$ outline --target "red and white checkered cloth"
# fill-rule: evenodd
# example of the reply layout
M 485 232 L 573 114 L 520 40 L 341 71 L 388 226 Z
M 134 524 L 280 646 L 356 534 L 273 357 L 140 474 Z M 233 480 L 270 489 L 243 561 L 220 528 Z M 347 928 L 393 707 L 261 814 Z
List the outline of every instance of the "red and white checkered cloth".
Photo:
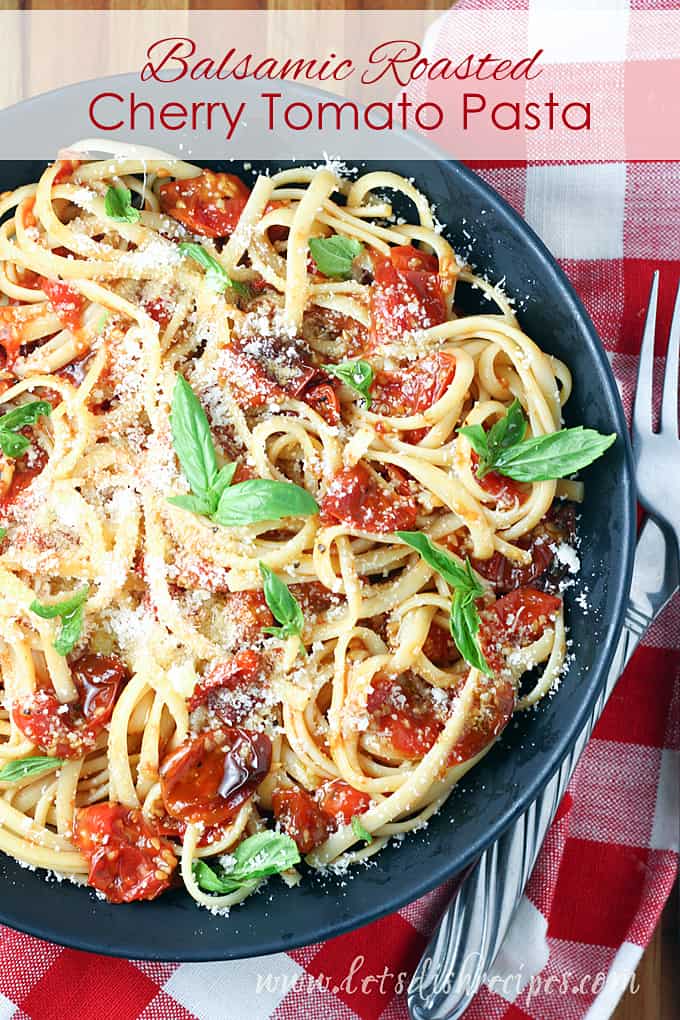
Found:
M 487 983 L 483 985 L 465 1016 L 472 1020 L 604 1020 L 609 1017 L 654 930 L 677 873 L 680 752 L 680 600 L 676 599 L 649 633 L 618 686 L 585 753 L 546 842 L 519 913 Z M 228 963 L 174 965 L 114 960 L 69 950 L 0 927 L 0 1020 L 190 1020 L 299 1020 L 406 1020 L 405 987 L 451 890 L 450 884 L 381 921 L 332 941 L 272 957 Z M 662 269 L 661 330 L 667 333 L 680 266 L 680 163 L 536 164 L 521 163 L 473 167 L 535 227 L 563 266 L 584 301 L 607 348 L 629 411 L 642 321 L 653 267 Z M 627 39 L 612 40 L 625 61 Z

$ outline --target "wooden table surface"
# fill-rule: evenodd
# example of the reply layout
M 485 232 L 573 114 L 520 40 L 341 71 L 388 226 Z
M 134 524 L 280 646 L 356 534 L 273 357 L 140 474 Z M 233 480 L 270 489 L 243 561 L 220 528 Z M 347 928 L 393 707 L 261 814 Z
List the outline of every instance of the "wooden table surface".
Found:
M 638 991 L 634 994 L 627 992 L 616 1011 L 613 1020 L 678 1020 L 680 1012 L 680 904 L 677 885 L 664 913 L 662 921 L 637 970 Z M 279 10 L 304 8 L 324 10 L 343 9 L 449 9 L 452 0 L 343 0 L 243 0 L 140 0 L 0 0 L 0 9 L 102 9 L 177 10 L 196 9 Z

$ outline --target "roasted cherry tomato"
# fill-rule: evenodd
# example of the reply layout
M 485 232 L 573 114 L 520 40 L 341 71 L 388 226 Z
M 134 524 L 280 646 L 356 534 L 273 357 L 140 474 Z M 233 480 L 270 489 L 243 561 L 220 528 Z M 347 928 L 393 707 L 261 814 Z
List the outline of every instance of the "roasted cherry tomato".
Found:
M 71 664 L 72 677 L 78 691 L 78 702 L 61 704 L 52 690 L 41 688 L 13 704 L 12 719 L 30 741 L 45 753 L 68 759 L 80 758 L 94 747 L 99 734 L 111 717 L 121 685 L 126 677 L 126 667 L 117 657 L 85 654 Z
M 324 842 L 330 831 L 330 820 L 311 795 L 300 787 L 291 786 L 277 789 L 272 796 L 272 802 L 274 814 L 284 832 L 294 840 L 300 852 L 305 855 Z
M 217 173 L 204 169 L 201 174 L 194 178 L 165 183 L 160 186 L 160 201 L 163 212 L 184 224 L 193 233 L 212 238 L 227 237 L 234 231 L 249 197 L 250 190 L 237 176 L 227 173 Z
M 418 508 L 405 483 L 400 480 L 396 486 L 379 480 L 360 461 L 355 467 L 343 469 L 332 480 L 321 503 L 321 519 L 324 524 L 342 523 L 353 529 L 375 534 L 385 534 L 400 530 L 412 530 L 415 526 Z
M 261 637 L 263 628 L 274 625 L 274 619 L 264 597 L 264 593 L 260 590 L 246 590 L 231 593 L 227 596 L 225 610 L 238 629 L 240 640 L 244 643 L 252 643 Z
M 242 804 L 252 795 L 269 771 L 271 763 L 271 742 L 267 736 L 237 728 L 225 727 L 219 730 L 206 732 L 185 741 L 163 761 L 160 771 L 162 796 L 167 814 L 184 821 L 217 824 L 233 820 Z
M 387 737 L 397 753 L 408 759 L 418 759 L 429 751 L 442 730 L 442 722 L 435 713 L 432 703 L 414 684 L 390 679 L 379 674 L 372 680 L 372 688 L 367 700 L 367 709 L 372 718 L 372 726 Z
M 447 311 L 439 276 L 437 258 L 408 245 L 391 248 L 389 256 L 378 256 L 374 258 L 374 282 L 370 291 L 371 337 L 373 346 L 388 344 L 393 340 L 401 338 L 404 333 L 414 332 L 443 323 L 446 319 Z
M 379 371 L 371 387 L 371 394 L 373 398 L 372 410 L 382 415 L 403 417 L 424 412 L 445 395 L 455 376 L 456 366 L 455 356 L 444 351 L 428 355 L 404 368 L 394 372 Z
M 506 509 L 525 502 L 530 492 L 528 485 L 516 481 L 494 471 L 490 471 L 481 478 L 477 477 L 477 481 L 482 488 L 495 498 L 500 509 Z M 471 457 L 475 476 L 477 475 L 477 467 L 479 458 L 476 452 L 472 451 Z
M 512 716 L 515 702 L 515 689 L 510 679 L 496 676 L 491 678 L 480 675 L 474 695 L 471 711 L 466 719 L 462 735 L 450 753 L 447 763 L 450 766 L 466 761 L 480 753 L 493 740 L 501 733 Z
M 129 809 L 120 804 L 108 802 L 82 808 L 77 812 L 73 837 L 75 843 L 89 861 L 88 884 L 103 893 L 109 902 L 118 903 L 154 899 L 169 887 L 177 862 L 172 844 L 161 836 L 156 826 L 149 822 L 138 809 Z
M 54 186 L 68 182 L 73 174 L 80 166 L 82 162 L 81 160 L 58 160 L 56 164 L 58 169 L 53 182 Z
M 308 386 L 301 395 L 301 399 L 311 407 L 330 425 L 336 426 L 341 421 L 340 404 L 337 394 L 331 382 L 321 382 Z
M 77 289 L 62 281 L 42 278 L 41 283 L 42 289 L 46 295 L 53 310 L 59 319 L 63 327 L 73 332 L 77 332 L 82 326 L 83 312 L 86 306 L 86 300 Z
M 345 825 L 350 824 L 353 816 L 362 814 L 370 808 L 371 798 L 367 793 L 357 790 L 341 779 L 336 779 L 322 785 L 319 791 L 318 803 L 322 811 L 332 819 L 336 828 Z
M 445 668 L 451 665 L 459 656 L 449 628 L 445 629 L 432 622 L 428 635 L 422 649 L 424 655 L 435 665 L 441 668 Z
M 188 703 L 190 712 L 203 705 L 221 721 L 229 726 L 241 724 L 254 709 L 264 701 L 268 689 L 261 672 L 261 656 L 256 650 L 246 649 L 227 661 L 218 664 L 198 682 Z
M 157 323 L 161 330 L 165 330 L 170 322 L 174 312 L 174 306 L 167 298 L 160 296 L 144 303 L 144 309 L 151 319 Z

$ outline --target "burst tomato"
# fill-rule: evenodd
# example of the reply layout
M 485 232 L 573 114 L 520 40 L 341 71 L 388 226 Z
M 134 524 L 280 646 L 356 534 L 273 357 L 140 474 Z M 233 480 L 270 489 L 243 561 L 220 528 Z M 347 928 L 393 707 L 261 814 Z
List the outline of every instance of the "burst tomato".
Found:
M 127 676 L 124 664 L 117 657 L 85 654 L 71 664 L 72 678 L 78 691 L 78 701 L 65 704 L 59 702 L 52 690 L 41 688 L 13 704 L 12 719 L 30 741 L 45 753 L 68 759 L 80 758 L 94 747 L 99 734 L 111 717 L 121 686 Z
M 319 805 L 322 811 L 332 819 L 336 828 L 342 825 L 350 824 L 353 816 L 362 814 L 370 808 L 371 798 L 367 793 L 357 790 L 339 778 L 323 784 L 319 791 Z
M 371 337 L 373 345 L 386 344 L 408 332 L 413 332 L 443 323 L 446 319 L 446 306 L 439 276 L 437 259 L 407 244 L 393 248 L 388 256 L 377 256 L 374 260 L 374 282 L 370 291 Z
M 53 182 L 55 186 L 69 181 L 75 171 L 78 169 L 82 162 L 81 160 L 69 160 L 65 159 L 57 161 L 56 165 L 58 169 Z
M 88 884 L 103 893 L 109 902 L 118 903 L 154 899 L 169 887 L 177 863 L 172 844 L 160 836 L 157 828 L 145 818 L 140 810 L 127 808 L 122 805 L 109 802 L 82 808 L 76 814 L 73 839 L 89 862 Z
M 431 701 L 411 683 L 395 681 L 379 674 L 373 679 L 372 688 L 367 700 L 367 706 L 374 728 L 389 739 L 395 751 L 407 759 L 419 759 L 430 750 L 442 730 L 442 723 L 435 713 Z
M 310 794 L 302 788 L 295 786 L 276 789 L 272 796 L 273 811 L 282 828 L 295 842 L 300 852 L 305 855 L 325 841 L 330 831 L 330 820 Z
M 490 471 L 481 478 L 477 477 L 477 466 L 479 462 L 479 458 L 476 452 L 472 451 L 471 457 L 474 473 L 479 485 L 495 499 L 500 509 L 506 509 L 525 502 L 528 497 L 530 491 L 527 485 L 518 482 L 494 471 Z
M 311 407 L 330 425 L 336 425 L 341 421 L 340 404 L 336 391 L 330 382 L 320 382 L 310 386 L 302 393 L 301 399 Z
M 166 811 L 171 816 L 184 821 L 217 824 L 233 820 L 242 804 L 251 796 L 268 773 L 271 763 L 271 742 L 267 736 L 237 728 L 226 727 L 219 730 L 203 733 L 196 737 L 188 739 L 165 759 L 160 769 L 161 791 Z
M 456 365 L 455 356 L 444 352 L 439 352 L 427 356 L 395 372 L 381 371 L 377 373 L 371 388 L 374 410 L 381 414 L 400 417 L 421 413 L 431 407 L 445 394 L 455 377 Z
M 228 237 L 234 230 L 246 205 L 250 192 L 249 188 L 235 175 L 226 173 L 217 173 L 204 169 L 201 174 L 194 178 L 165 183 L 160 186 L 160 201 L 163 212 L 182 223 L 193 233 L 212 238 Z
M 353 529 L 375 534 L 385 534 L 400 530 L 412 530 L 416 524 L 417 508 L 405 482 L 400 480 L 397 485 L 381 481 L 369 471 L 365 464 L 359 462 L 355 467 L 343 469 L 332 480 L 321 503 L 321 519 L 324 524 L 342 523 Z
M 246 649 L 227 661 L 218 664 L 198 682 L 188 703 L 189 710 L 193 711 L 201 705 L 205 705 L 210 712 L 227 725 L 231 726 L 241 724 L 253 710 L 264 701 L 267 693 L 267 687 L 261 672 L 261 656 L 255 650 Z
M 54 312 L 59 319 L 63 327 L 73 332 L 77 332 L 82 326 L 83 312 L 86 306 L 86 300 L 77 289 L 62 281 L 42 278 L 41 282 L 42 288 L 47 297 Z
M 506 678 L 480 676 L 474 694 L 471 711 L 466 719 L 461 737 L 451 751 L 447 763 L 448 767 L 466 761 L 480 753 L 485 747 L 501 733 L 512 716 L 515 702 L 515 690 L 511 681 Z

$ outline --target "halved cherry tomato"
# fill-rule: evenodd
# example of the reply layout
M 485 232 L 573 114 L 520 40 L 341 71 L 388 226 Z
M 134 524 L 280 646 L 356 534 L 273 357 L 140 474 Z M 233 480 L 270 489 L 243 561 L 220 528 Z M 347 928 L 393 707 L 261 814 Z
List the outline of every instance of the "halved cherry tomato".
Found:
M 174 312 L 174 308 L 171 302 L 162 295 L 144 303 L 143 308 L 153 321 L 155 321 L 160 326 L 161 330 L 165 330 L 170 322 Z
M 162 211 L 187 226 L 193 233 L 213 238 L 227 237 L 234 231 L 249 197 L 251 191 L 235 174 L 217 173 L 206 169 L 199 176 L 186 180 L 179 180 L 162 184 L 159 190 Z
M 441 668 L 446 668 L 459 658 L 457 650 L 449 629 L 445 629 L 433 622 L 430 627 L 427 638 L 422 649 L 424 655 L 435 665 Z
M 71 673 L 79 695 L 78 702 L 64 704 L 58 701 L 53 691 L 41 688 L 18 701 L 12 707 L 12 719 L 30 741 L 45 753 L 68 759 L 80 758 L 94 747 L 99 734 L 111 717 L 121 685 L 128 674 L 124 664 L 114 656 L 104 656 L 87 653 L 71 663 Z
M 323 382 L 310 385 L 301 395 L 303 401 L 315 410 L 330 425 L 336 425 L 341 421 L 340 404 L 336 391 L 330 382 Z
M 309 582 L 290 585 L 290 590 L 301 606 L 305 617 L 311 616 L 315 617 L 326 612 L 332 607 L 340 606 L 345 601 L 345 596 L 333 593 L 319 581 Z
M 188 823 L 170 816 L 166 814 L 154 821 L 159 834 L 181 842 L 184 837 Z M 203 847 L 213 844 L 224 837 L 225 827 L 221 825 L 203 826 L 197 845 Z
M 251 648 L 238 653 L 229 660 L 218 664 L 198 682 L 188 703 L 189 710 L 193 711 L 201 705 L 205 705 L 210 712 L 228 726 L 240 725 L 255 708 L 264 702 L 268 691 L 267 678 L 262 675 L 260 654 Z
M 137 809 L 129 809 L 120 804 L 108 802 L 82 808 L 76 813 L 73 840 L 89 861 L 88 884 L 102 892 L 111 903 L 118 903 L 154 899 L 169 887 L 177 862 L 172 844 L 161 836 L 157 828 Z
M 295 842 L 300 852 L 305 855 L 324 842 L 330 832 L 330 820 L 310 794 L 299 786 L 277 788 L 272 795 L 273 811 L 282 828 Z
M 401 338 L 404 333 L 417 331 L 443 323 L 446 319 L 446 306 L 439 276 L 437 259 L 407 244 L 392 248 L 388 256 L 378 256 L 374 258 L 374 281 L 370 291 L 371 337 L 372 345 L 388 344 L 392 340 Z
M 516 481 L 494 471 L 490 471 L 481 478 L 477 477 L 478 484 L 487 492 L 495 498 L 500 509 L 504 509 L 523 504 L 528 497 L 530 490 L 527 485 Z M 477 453 L 473 449 L 471 456 L 475 476 L 477 476 L 477 467 L 479 460 Z
M 536 640 L 553 621 L 562 604 L 562 600 L 558 597 L 530 587 L 524 587 L 511 592 L 496 601 L 492 609 L 504 630 L 507 640 L 517 642 L 522 646 Z
M 47 279 L 43 277 L 41 281 L 42 289 L 46 295 L 54 311 L 64 328 L 74 332 L 81 328 L 83 312 L 86 305 L 86 300 L 78 290 L 63 281 Z
M 245 590 L 240 592 L 233 592 L 228 595 L 225 608 L 229 616 L 233 620 L 239 631 L 239 636 L 243 643 L 252 643 L 262 636 L 262 628 L 274 625 L 274 619 L 267 605 L 264 594 L 261 590 Z
M 429 751 L 438 737 L 443 727 L 442 721 L 435 713 L 431 701 L 412 683 L 393 680 L 379 674 L 372 680 L 372 688 L 367 700 L 367 709 L 372 718 L 372 725 L 378 732 L 387 736 L 396 752 L 408 759 L 419 759 Z
M 164 760 L 160 769 L 161 791 L 166 811 L 171 816 L 185 821 L 215 824 L 233 820 L 242 804 L 251 796 L 270 770 L 272 749 L 271 742 L 267 736 L 237 728 L 225 727 L 220 730 L 210 731 L 188 739 Z
M 478 754 L 503 731 L 512 715 L 515 703 L 515 689 L 510 679 L 496 676 L 491 678 L 480 675 L 474 695 L 471 710 L 466 719 L 462 735 L 450 752 L 447 762 L 448 767 L 468 760 Z
M 402 481 L 398 486 L 378 481 L 377 477 L 369 471 L 365 464 L 359 462 L 355 467 L 343 469 L 332 480 L 321 502 L 321 519 L 324 524 L 342 523 L 352 528 L 374 534 L 385 534 L 400 530 L 410 530 L 415 526 L 418 507 Z
M 531 541 L 527 543 L 521 540 L 517 544 L 522 548 L 530 550 L 532 555 L 531 563 L 525 566 L 509 559 L 499 552 L 495 552 L 490 559 L 484 560 L 472 559 L 471 563 L 475 570 L 493 585 L 495 591 L 499 593 L 512 591 L 519 587 L 530 585 L 543 575 L 553 562 L 554 556 L 554 550 L 547 541 Z
M 320 786 L 318 803 L 322 811 L 332 819 L 336 828 L 342 825 L 350 824 L 353 816 L 362 814 L 370 808 L 371 798 L 367 793 L 357 790 L 341 779 L 335 779 Z
M 371 388 L 371 394 L 373 398 L 373 410 L 380 414 L 392 416 L 406 416 L 423 412 L 437 402 L 446 392 L 454 379 L 456 370 L 456 360 L 454 355 L 443 352 L 438 352 L 426 356 L 398 371 L 378 371 Z

